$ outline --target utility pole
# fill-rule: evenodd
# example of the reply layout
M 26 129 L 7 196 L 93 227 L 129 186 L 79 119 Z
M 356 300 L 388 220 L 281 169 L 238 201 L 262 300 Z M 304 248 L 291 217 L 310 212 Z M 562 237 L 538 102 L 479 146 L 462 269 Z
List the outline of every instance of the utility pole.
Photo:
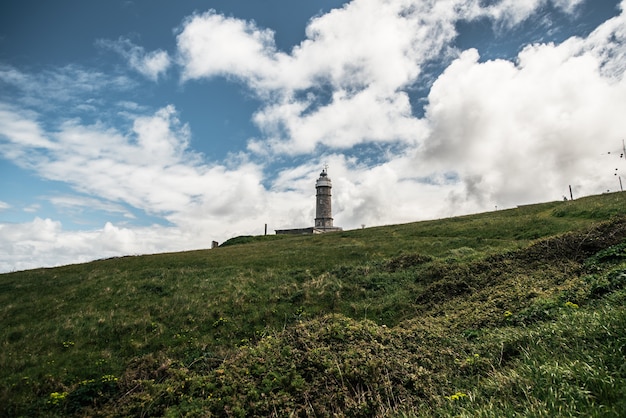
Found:
M 626 145 L 624 139 L 622 141 L 622 153 L 620 156 L 620 158 L 622 158 L 626 159 Z M 615 171 L 616 171 L 615 176 L 617 176 L 619 181 L 620 187 L 620 191 L 624 192 L 623 191 L 623 187 L 621 177 L 618 173 L 618 168 L 616 168 Z
M 622 143 L 622 152 L 619 157 L 620 159 L 624 158 L 626 161 L 626 142 L 623 138 Z M 620 186 L 620 191 L 624 192 L 621 177 L 619 174 L 619 169 L 615 168 L 614 176 L 618 177 L 619 182 Z M 611 155 L 610 151 L 606 154 Z M 611 191 L 609 190 L 611 189 L 607 190 L 607 193 Z
M 618 178 L 620 186 L 620 191 L 624 192 L 623 191 L 623 187 L 621 177 L 618 172 L 618 168 L 616 168 L 615 171 L 614 175 Z
M 570 196 L 570 200 L 574 200 L 573 198 L 572 187 L 573 186 L 569 185 Z

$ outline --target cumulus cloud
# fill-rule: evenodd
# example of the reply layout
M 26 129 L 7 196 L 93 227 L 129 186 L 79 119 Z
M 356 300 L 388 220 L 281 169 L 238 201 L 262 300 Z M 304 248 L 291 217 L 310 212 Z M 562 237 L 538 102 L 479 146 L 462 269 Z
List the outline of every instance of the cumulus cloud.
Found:
M 401 89 L 415 82 L 423 64 L 437 55 L 455 35 L 452 4 L 431 1 L 425 2 L 359 0 L 311 20 L 307 28 L 307 39 L 288 53 L 276 50 L 271 31 L 261 29 L 252 23 L 218 15 L 213 11 L 192 17 L 185 22 L 177 38 L 180 60 L 186 80 L 221 75 L 242 80 L 261 97 L 271 99 L 255 114 L 254 121 L 269 140 L 251 142 L 249 149 L 256 152 L 275 152 L 292 154 L 312 152 L 318 144 L 345 149 L 360 143 L 383 141 L 415 142 L 424 133 L 420 123 L 413 118 L 407 94 Z
M 465 184 L 466 199 L 475 199 L 484 206 L 489 202 L 510 205 L 524 201 L 536 201 L 564 194 L 569 184 L 573 184 L 581 194 L 597 193 L 609 189 L 615 190 L 615 181 L 606 167 L 609 162 L 601 154 L 616 147 L 623 135 L 621 118 L 626 110 L 626 88 L 622 72 L 616 71 L 611 77 L 601 74 L 606 54 L 597 54 L 598 35 L 606 30 L 602 27 L 587 40 L 573 38 L 559 45 L 547 44 L 529 46 L 521 51 L 516 62 L 499 60 L 480 63 L 478 52 L 473 50 L 466 51 L 446 69 L 431 89 L 426 115 L 433 129 L 418 158 L 418 162 L 442 169 L 455 169 Z M 607 32 L 607 42 L 614 36 Z
M 217 14 L 213 9 L 205 13 L 195 15 L 183 22 L 183 29 L 177 38 L 179 58 L 183 66 L 183 79 L 191 79 L 223 75 L 244 78 L 251 84 L 265 73 L 270 73 L 274 58 L 272 56 L 275 52 L 274 33 L 267 29 L 260 29 L 252 22 L 227 17 Z
M 144 76 L 153 81 L 157 81 L 160 77 L 165 75 L 172 63 L 168 53 L 163 50 L 147 51 L 142 47 L 134 44 L 131 40 L 122 37 L 115 41 L 102 39 L 97 41 L 97 45 L 112 50 L 124 58 L 130 67 Z
M 362 143 L 383 142 L 395 142 L 416 143 L 424 137 L 426 128 L 421 121 L 413 117 L 408 95 L 402 92 L 391 95 L 377 95 L 371 88 L 354 94 L 348 94 L 344 91 L 339 91 L 334 94 L 330 103 L 310 113 L 303 113 L 301 103 L 284 103 L 266 108 L 255 114 L 254 120 L 267 137 L 263 140 L 250 142 L 249 147 L 250 151 L 291 154 L 313 153 L 318 145 L 339 149 L 346 149 Z
M 177 250 L 185 247 L 187 237 L 177 229 L 153 226 L 144 228 L 121 228 L 106 222 L 103 228 L 91 231 L 66 231 L 60 222 L 36 217 L 32 222 L 13 224 L 0 224 L 0 250 L 4 255 L 0 260 L 0 271 L 4 272 L 27 269 L 42 266 L 55 266 L 90 261 L 96 258 L 105 258 L 118 256 Z
M 406 89 L 418 82 L 424 66 L 436 59 L 456 54 L 449 46 L 457 35 L 455 23 L 487 17 L 496 23 L 509 27 L 520 23 L 547 4 L 549 0 L 501 1 L 484 8 L 474 0 L 428 1 L 355 0 L 338 9 L 312 19 L 306 29 L 307 38 L 288 53 L 276 49 L 273 31 L 259 28 L 252 22 L 222 16 L 213 11 L 193 16 L 182 24 L 178 38 L 179 62 L 182 67 L 185 80 L 219 76 L 233 77 L 244 82 L 257 94 L 267 100 L 254 116 L 254 121 L 264 135 L 263 139 L 250 141 L 248 150 L 259 153 L 307 154 L 320 145 L 341 149 L 364 143 L 397 142 L 413 144 L 424 139 L 424 125 L 414 117 Z M 559 0 L 552 3 L 567 12 L 573 12 L 582 0 Z

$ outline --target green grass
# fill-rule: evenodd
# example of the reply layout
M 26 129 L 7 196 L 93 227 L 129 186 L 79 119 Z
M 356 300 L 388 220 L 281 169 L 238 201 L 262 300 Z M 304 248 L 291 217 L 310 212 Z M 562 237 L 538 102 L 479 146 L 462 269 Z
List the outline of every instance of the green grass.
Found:
M 626 281 L 626 195 L 618 193 L 447 219 L 310 236 L 237 237 L 213 250 L 108 259 L 85 264 L 0 274 L 0 416 L 208 416 L 328 415 L 361 416 L 618 416 L 626 408 L 622 394 L 626 388 L 626 334 L 624 305 Z

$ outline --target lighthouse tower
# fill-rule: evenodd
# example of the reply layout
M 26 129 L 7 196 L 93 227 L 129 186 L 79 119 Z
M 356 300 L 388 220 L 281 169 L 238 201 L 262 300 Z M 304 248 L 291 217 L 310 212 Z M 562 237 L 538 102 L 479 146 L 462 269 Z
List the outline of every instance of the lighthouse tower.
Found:
M 316 183 L 316 215 L 314 228 L 321 231 L 319 232 L 334 230 L 339 230 L 341 229 L 333 226 L 331 192 L 332 186 L 331 181 L 327 174 L 327 166 L 322 171 Z
M 331 181 L 327 174 L 327 166 L 322 171 L 316 183 L 316 215 L 314 227 L 287 229 L 283 229 L 275 230 L 276 234 L 290 234 L 294 235 L 309 234 L 318 234 L 336 231 L 342 231 L 342 228 L 333 226 L 331 198 L 331 192 L 332 186 Z

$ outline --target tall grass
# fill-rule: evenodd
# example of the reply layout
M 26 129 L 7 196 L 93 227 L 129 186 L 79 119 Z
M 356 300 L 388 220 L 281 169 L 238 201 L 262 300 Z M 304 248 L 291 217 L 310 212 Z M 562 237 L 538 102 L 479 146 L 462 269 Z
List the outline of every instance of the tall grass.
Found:
M 148 415 L 179 414 L 282 415 L 291 411 L 303 414 L 442 416 L 453 415 L 481 416 L 616 414 L 624 404 L 616 395 L 624 386 L 624 368 L 616 359 L 624 354 L 623 313 L 624 257 L 623 236 L 626 197 L 619 193 L 434 221 L 373 228 L 314 236 L 240 238 L 214 250 L 111 259 L 77 265 L 0 275 L 0 415 Z

